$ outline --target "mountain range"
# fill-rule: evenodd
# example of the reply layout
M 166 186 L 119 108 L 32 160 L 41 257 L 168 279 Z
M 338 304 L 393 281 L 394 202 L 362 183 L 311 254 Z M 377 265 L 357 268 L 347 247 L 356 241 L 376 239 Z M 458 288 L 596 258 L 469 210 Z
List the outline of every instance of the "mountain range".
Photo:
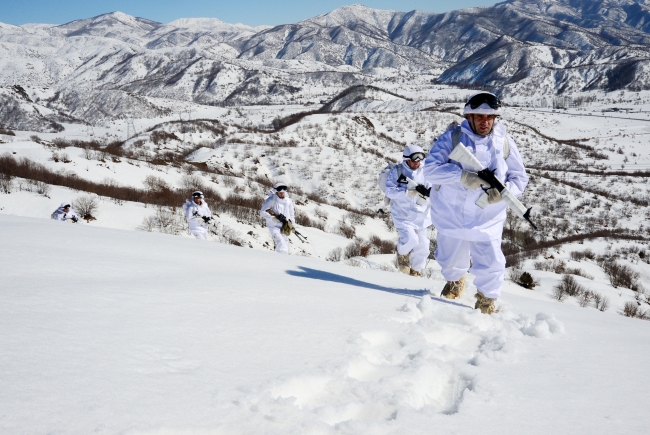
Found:
M 8 98 L 15 85 L 27 90 L 32 100 L 61 115 L 92 122 L 123 116 L 126 111 L 158 117 L 166 111 L 154 99 L 161 98 L 214 105 L 284 104 L 306 99 L 333 96 L 349 86 L 418 78 L 421 82 L 493 89 L 504 95 L 565 94 L 596 90 L 650 90 L 650 0 L 510 0 L 485 8 L 473 8 L 438 14 L 420 11 L 403 12 L 373 9 L 360 5 L 345 6 L 298 23 L 254 28 L 240 24 L 228 24 L 214 18 L 181 19 L 165 24 L 116 12 L 59 25 L 32 24 L 20 26 L 0 24 L 0 84 L 6 88 L 2 98 Z

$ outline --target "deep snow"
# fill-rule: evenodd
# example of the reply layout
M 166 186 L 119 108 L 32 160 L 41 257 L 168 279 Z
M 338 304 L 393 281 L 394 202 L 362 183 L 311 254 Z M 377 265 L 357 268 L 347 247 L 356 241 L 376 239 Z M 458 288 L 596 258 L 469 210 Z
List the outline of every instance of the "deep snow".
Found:
M 430 290 L 437 296 L 444 282 L 418 279 L 392 273 L 351 267 L 335 263 L 165 235 L 62 223 L 41 219 L 0 215 L 0 300 L 0 431 L 4 434 L 134 434 L 260 434 L 519 433 L 644 433 L 647 426 L 647 398 L 650 322 L 622 317 L 615 309 L 604 313 L 554 301 L 544 292 L 527 290 L 506 282 L 499 313 L 490 317 L 471 309 L 473 286 L 457 304 L 428 296 Z

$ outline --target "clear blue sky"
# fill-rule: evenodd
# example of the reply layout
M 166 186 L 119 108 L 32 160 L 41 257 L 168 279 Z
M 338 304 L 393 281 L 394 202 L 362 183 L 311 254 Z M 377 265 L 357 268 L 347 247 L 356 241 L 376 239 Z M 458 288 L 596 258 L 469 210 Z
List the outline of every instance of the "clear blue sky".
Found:
M 118 11 L 164 23 L 180 18 L 199 17 L 214 17 L 230 23 L 241 23 L 253 26 L 264 24 L 273 25 L 292 23 L 323 13 L 344 5 L 360 3 L 372 8 L 405 11 L 416 9 L 437 13 L 477 6 L 490 6 L 502 0 L 373 0 L 359 1 L 323 0 L 317 1 L 299 0 L 102 0 L 0 0 L 0 22 L 17 25 L 32 23 L 62 24 L 78 19 L 88 18 L 105 13 Z

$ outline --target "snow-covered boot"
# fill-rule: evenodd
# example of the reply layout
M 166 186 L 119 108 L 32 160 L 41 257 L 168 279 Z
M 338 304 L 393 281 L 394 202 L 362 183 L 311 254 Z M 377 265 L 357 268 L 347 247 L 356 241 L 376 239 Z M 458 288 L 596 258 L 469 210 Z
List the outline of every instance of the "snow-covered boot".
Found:
M 496 299 L 487 298 L 478 290 L 475 296 L 477 300 L 475 305 L 475 309 L 480 309 L 483 314 L 493 314 L 496 310 L 495 303 Z
M 410 266 L 410 259 L 409 254 L 401 255 L 397 252 L 397 261 L 398 267 L 401 272 L 406 274 L 410 274 L 411 269 Z
M 413 276 L 417 277 L 421 277 L 423 276 L 421 272 L 419 271 L 413 270 L 415 269 L 410 268 L 410 275 Z
M 441 296 L 450 299 L 456 299 L 460 297 L 463 293 L 465 289 L 465 275 L 457 281 L 448 281 L 443 289 Z

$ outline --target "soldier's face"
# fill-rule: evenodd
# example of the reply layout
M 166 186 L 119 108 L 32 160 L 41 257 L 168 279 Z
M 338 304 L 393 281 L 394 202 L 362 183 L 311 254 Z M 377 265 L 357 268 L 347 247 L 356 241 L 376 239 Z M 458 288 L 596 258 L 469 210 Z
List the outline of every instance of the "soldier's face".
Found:
M 195 196 L 194 201 L 197 205 L 201 205 L 202 203 L 202 199 L 200 197 L 196 197 Z
M 478 135 L 484 136 L 490 133 L 493 127 L 496 115 L 477 114 L 470 114 L 470 120 L 475 131 Z
M 415 170 L 419 168 L 421 162 L 419 161 L 415 161 L 408 159 L 407 158 L 406 162 L 409 167 L 413 170 Z
M 276 194 L 280 199 L 284 199 L 285 195 L 285 192 L 283 191 L 277 191 Z

